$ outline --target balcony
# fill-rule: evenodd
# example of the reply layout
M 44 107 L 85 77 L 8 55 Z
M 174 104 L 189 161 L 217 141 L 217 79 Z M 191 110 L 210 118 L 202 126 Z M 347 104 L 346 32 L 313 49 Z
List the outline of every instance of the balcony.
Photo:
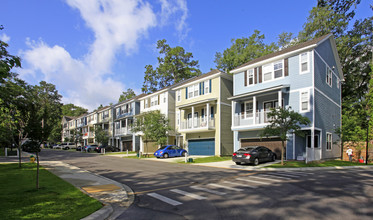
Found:
M 199 118 L 189 119 L 188 119 L 181 121 L 179 129 L 181 132 L 200 131 L 207 130 L 205 131 L 211 130 L 215 130 L 215 122 L 214 118 L 210 118 L 208 121 L 204 118 L 198 117 Z
M 83 133 L 83 139 L 94 138 L 94 132 L 85 132 L 87 133 Z
M 116 114 L 116 119 L 117 119 L 128 116 L 132 116 L 133 114 L 132 108 L 131 110 L 127 111 L 122 111 L 118 114 Z
M 121 127 L 123 128 L 119 128 L 115 129 L 114 134 L 115 134 L 114 136 L 130 135 L 132 134 L 132 132 L 130 127 Z
M 245 118 L 244 115 L 239 114 L 235 114 L 233 123 L 232 128 L 238 127 L 242 127 L 259 126 L 263 126 L 268 124 L 268 121 L 269 119 L 267 115 L 270 111 L 261 111 L 255 113 L 255 118 L 254 116 L 253 118 L 254 114 L 245 115 L 247 116 Z

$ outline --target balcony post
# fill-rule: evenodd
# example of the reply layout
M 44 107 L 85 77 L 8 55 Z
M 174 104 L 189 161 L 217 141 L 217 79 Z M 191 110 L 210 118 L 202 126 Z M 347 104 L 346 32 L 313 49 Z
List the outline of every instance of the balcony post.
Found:
M 235 101 L 231 101 L 232 109 L 232 114 L 231 112 L 232 116 L 232 120 L 231 124 L 234 125 L 232 127 L 236 126 L 235 121 L 235 117 L 236 103 Z
M 210 114 L 210 105 L 208 102 L 206 105 L 206 112 L 207 116 L 206 114 L 206 120 L 207 128 L 209 128 Z
M 194 106 L 192 106 L 192 122 L 191 125 L 192 123 L 192 128 L 194 128 Z
M 257 110 L 256 101 L 256 96 L 253 96 L 253 123 L 255 126 L 256 122 L 256 108 Z
M 128 118 L 126 118 L 126 132 L 125 132 L 127 135 L 128 131 Z

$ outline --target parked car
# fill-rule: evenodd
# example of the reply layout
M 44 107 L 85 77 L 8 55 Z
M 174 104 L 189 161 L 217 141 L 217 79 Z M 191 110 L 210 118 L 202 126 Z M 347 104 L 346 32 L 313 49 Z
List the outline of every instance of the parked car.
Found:
M 185 155 L 187 152 L 186 150 L 181 148 L 181 147 L 174 145 L 165 145 L 158 149 L 154 154 L 155 157 L 159 158 L 161 157 L 166 158 L 170 157 L 185 156 Z
M 238 165 L 242 163 L 248 163 L 252 164 L 257 165 L 262 162 L 275 161 L 277 156 L 276 155 L 276 154 L 266 147 L 262 146 L 247 146 L 249 147 L 244 147 L 233 153 L 232 160 Z
M 100 153 L 102 148 L 105 148 L 105 151 L 107 152 L 111 151 L 109 152 L 115 152 L 120 151 L 118 150 L 120 149 L 113 146 L 108 145 L 110 146 L 104 146 L 103 145 L 96 147 L 94 150 L 98 153 Z
M 59 144 L 55 144 L 57 145 L 53 145 L 53 149 L 62 149 L 61 146 L 63 145 Z
M 76 151 L 82 151 L 82 146 L 77 146 Z
M 98 148 L 98 145 L 88 145 L 84 147 L 84 151 L 89 152 L 94 151 L 97 146 Z
M 73 143 L 67 142 L 69 143 L 62 143 L 61 145 L 61 149 L 66 150 L 72 149 L 76 148 L 76 145 Z

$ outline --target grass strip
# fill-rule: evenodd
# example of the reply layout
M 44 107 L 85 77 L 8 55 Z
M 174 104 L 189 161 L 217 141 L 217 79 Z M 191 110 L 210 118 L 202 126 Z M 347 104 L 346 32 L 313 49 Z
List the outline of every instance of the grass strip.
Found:
M 2 219 L 80 219 L 89 215 L 102 207 L 100 202 L 83 193 L 72 185 L 68 183 L 41 167 L 39 175 L 39 190 L 36 189 L 36 163 L 23 163 L 21 168 L 18 167 L 18 163 L 12 163 L 10 164 L 0 164 L 0 187 L 1 191 L 0 198 L 0 215 Z
M 362 163 L 353 162 L 338 160 L 327 160 L 329 161 L 324 161 L 322 162 L 318 161 L 314 161 L 307 163 L 306 163 L 303 161 L 284 161 L 284 165 L 281 165 L 281 163 L 277 163 L 272 165 L 267 166 L 264 168 L 294 168 L 313 167 L 325 167 L 344 166 L 362 166 L 366 165 Z M 369 164 L 369 165 L 373 165 L 373 164 Z

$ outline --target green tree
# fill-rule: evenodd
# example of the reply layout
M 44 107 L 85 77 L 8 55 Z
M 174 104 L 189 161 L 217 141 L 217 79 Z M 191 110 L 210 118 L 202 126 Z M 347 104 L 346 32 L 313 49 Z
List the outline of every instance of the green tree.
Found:
M 77 144 L 80 143 L 83 148 L 83 135 L 80 129 L 74 129 L 72 132 L 71 138 L 71 142 L 75 143 L 75 146 L 79 145 Z M 83 149 L 82 150 L 83 152 Z
M 159 50 L 160 56 L 156 59 L 158 59 L 158 67 L 154 69 L 152 65 L 145 65 L 145 72 L 144 81 L 142 89 L 142 93 L 151 93 L 156 91 L 160 89 L 201 74 L 201 71 L 197 68 L 199 68 L 198 61 L 192 60 L 193 56 L 191 52 L 185 52 L 184 48 L 179 46 L 171 47 L 167 44 L 165 39 L 157 41 L 157 49 Z
M 7 48 L 9 45 L 3 41 L 0 40 L 0 82 L 1 84 L 4 80 L 4 79 L 13 75 L 14 77 L 14 74 L 10 71 L 15 67 L 21 67 L 21 61 L 19 57 L 12 55 L 8 53 Z M 0 31 L 4 29 L 4 28 L 1 24 L 0 27 Z
M 94 131 L 95 135 L 95 138 L 98 143 L 102 145 L 107 146 L 109 140 L 109 136 L 108 132 L 103 129 L 102 128 L 101 126 L 97 126 Z
M 75 105 L 70 103 L 71 104 L 65 104 L 61 107 L 62 109 L 62 116 L 68 116 L 77 117 L 84 114 L 88 113 L 88 110 L 82 107 L 78 106 Z
M 229 71 L 249 61 L 260 57 L 278 50 L 278 46 L 274 43 L 267 45 L 264 42 L 265 37 L 264 34 L 260 34 L 260 30 L 255 30 L 253 34 L 247 38 L 245 37 L 230 40 L 232 44 L 230 48 L 225 49 L 223 53 L 217 52 L 215 55 L 215 60 L 216 68 L 222 70 Z M 288 38 L 282 37 L 281 39 L 284 41 Z M 284 36 L 287 34 L 283 34 Z
M 132 98 L 136 96 L 135 92 L 130 88 L 128 89 L 127 90 L 127 91 L 122 93 L 119 98 L 118 102 L 121 102 Z
M 156 141 L 158 144 L 163 145 L 167 144 L 167 135 L 171 128 L 169 124 L 169 120 L 164 116 L 166 115 L 161 114 L 159 110 L 154 111 L 146 112 L 138 116 L 135 121 L 132 130 L 134 132 L 141 132 L 144 141 L 146 146 L 146 150 L 148 153 L 148 147 L 147 145 L 149 141 Z
M 299 136 L 305 136 L 304 132 L 301 129 L 301 125 L 307 125 L 311 122 L 309 119 L 294 111 L 290 108 L 279 108 L 273 109 L 266 115 L 269 119 L 269 124 L 264 129 L 261 134 L 261 136 L 275 136 L 280 138 L 282 142 L 281 155 L 281 165 L 283 165 L 284 152 L 285 148 L 285 143 L 288 139 L 286 134 L 293 133 Z

